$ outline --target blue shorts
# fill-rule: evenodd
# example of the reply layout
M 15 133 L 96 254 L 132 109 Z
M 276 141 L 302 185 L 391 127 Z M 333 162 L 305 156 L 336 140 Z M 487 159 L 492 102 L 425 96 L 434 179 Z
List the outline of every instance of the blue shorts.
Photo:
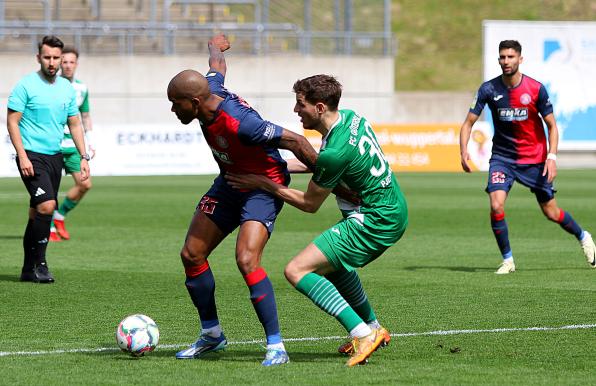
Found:
M 207 215 L 218 227 L 226 235 L 234 231 L 238 226 L 246 221 L 257 221 L 262 223 L 266 228 L 270 236 L 273 230 L 275 221 L 283 206 L 284 201 L 275 197 L 271 194 L 262 190 L 256 190 L 244 192 L 235 189 L 228 185 L 224 178 L 220 175 L 215 179 L 214 183 L 209 190 L 202 198 L 197 208 Z
M 547 176 L 542 175 L 544 168 L 544 163 L 540 164 L 516 164 L 492 159 L 489 164 L 488 182 L 486 192 L 489 193 L 500 190 L 509 192 L 515 180 L 529 188 L 535 195 L 538 202 L 541 203 L 547 202 L 554 198 L 556 191 L 553 187 L 552 183 L 548 183 Z

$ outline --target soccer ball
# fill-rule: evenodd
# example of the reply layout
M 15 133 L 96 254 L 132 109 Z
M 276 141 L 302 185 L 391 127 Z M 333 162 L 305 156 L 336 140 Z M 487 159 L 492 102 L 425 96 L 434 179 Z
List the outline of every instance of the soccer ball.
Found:
M 128 316 L 121 321 L 118 326 L 116 332 L 116 340 L 118 345 L 122 351 L 127 352 L 136 357 L 142 356 L 147 352 L 153 351 L 158 343 L 159 337 L 159 332 L 158 327 L 154 321 L 147 316 L 138 314 Z

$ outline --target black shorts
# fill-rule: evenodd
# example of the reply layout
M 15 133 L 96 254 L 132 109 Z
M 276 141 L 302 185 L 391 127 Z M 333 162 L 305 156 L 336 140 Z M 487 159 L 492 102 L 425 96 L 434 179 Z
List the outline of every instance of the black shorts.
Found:
M 16 159 L 18 169 L 27 190 L 30 196 L 30 207 L 34 208 L 39 204 L 48 201 L 53 200 L 57 201 L 57 197 L 62 174 L 63 164 L 63 155 L 60 153 L 53 155 L 48 155 L 29 151 L 25 151 L 33 166 L 34 176 L 30 177 L 24 177 L 20 169 L 18 157 Z

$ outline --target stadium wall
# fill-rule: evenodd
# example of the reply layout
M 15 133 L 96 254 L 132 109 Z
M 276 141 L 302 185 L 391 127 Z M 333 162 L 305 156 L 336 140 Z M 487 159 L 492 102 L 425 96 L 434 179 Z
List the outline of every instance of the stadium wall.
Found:
M 355 109 L 377 125 L 384 125 L 382 130 L 390 130 L 384 136 L 396 150 L 390 157 L 398 161 L 392 164 L 398 170 L 459 170 L 459 161 L 451 155 L 457 153 L 457 134 L 474 92 L 394 92 L 394 60 L 390 58 L 277 56 L 267 57 L 251 57 L 228 55 L 228 74 L 225 85 L 242 96 L 266 118 L 287 128 L 301 132 L 301 127 L 293 112 L 294 98 L 291 88 L 296 79 L 319 73 L 335 74 L 344 86 L 342 107 Z M 207 69 L 207 56 L 141 57 L 129 56 L 81 57 L 78 77 L 89 85 L 96 146 L 100 149 L 92 165 L 94 175 L 200 174 L 217 172 L 217 168 L 206 145 L 198 124 L 183 126 L 170 111 L 166 90 L 169 79 L 183 69 L 193 68 L 205 73 Z M 0 56 L 0 67 L 4 70 L 0 82 L 1 103 L 0 120 L 5 122 L 6 100 L 13 87 L 23 75 L 38 69 L 34 56 Z M 0 147 L 0 176 L 18 176 L 13 157 L 14 151 L 5 130 L 5 136 Z M 592 152 L 569 152 L 561 155 L 559 163 L 561 167 L 595 167 L 596 154 Z
M 393 58 L 378 57 L 372 58 L 336 56 L 322 57 L 284 56 L 260 57 L 227 55 L 228 73 L 225 81 L 228 88 L 242 96 L 266 118 L 276 122 L 296 122 L 293 112 L 294 98 L 291 87 L 297 79 L 320 73 L 334 74 L 343 83 L 345 92 L 343 101 L 345 106 L 356 106 L 362 114 L 384 121 L 391 121 L 394 81 Z M 204 73 L 208 68 L 208 56 L 192 56 L 153 57 L 129 56 L 81 57 L 77 76 L 89 85 L 93 119 L 99 124 L 177 123 L 176 117 L 170 112 L 170 105 L 166 96 L 166 90 L 169 80 L 181 70 L 191 68 Z M 27 73 L 39 69 L 33 55 L 0 57 L 0 68 L 4 69 L 0 83 L 0 90 L 4 101 L 18 80 Z

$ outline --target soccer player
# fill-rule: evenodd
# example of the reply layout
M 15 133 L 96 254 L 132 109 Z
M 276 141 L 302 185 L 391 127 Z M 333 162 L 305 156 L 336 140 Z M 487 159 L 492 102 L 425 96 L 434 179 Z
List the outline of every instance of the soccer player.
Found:
M 172 104 L 171 110 L 184 125 L 198 119 L 207 142 L 220 169 L 220 173 L 209 190 L 201 199 L 189 227 L 181 255 L 186 275 L 186 287 L 199 315 L 201 330 L 198 340 L 188 348 L 177 353 L 176 357 L 180 359 L 198 358 L 209 352 L 221 350 L 228 344 L 220 325 L 214 296 L 215 282 L 208 260 L 210 254 L 226 236 L 239 227 L 235 251 L 236 263 L 249 289 L 251 302 L 266 333 L 267 349 L 262 365 L 267 366 L 280 365 L 290 361 L 281 338 L 273 287 L 261 263 L 262 253 L 273 229 L 276 218 L 284 203 L 267 192 L 239 190 L 234 189 L 225 182 L 223 175 L 227 172 L 262 174 L 285 186 L 290 179 L 286 164 L 276 148 L 284 148 L 292 151 L 300 161 L 307 165 L 314 165 L 317 153 L 305 138 L 265 120 L 242 99 L 224 88 L 226 65 L 223 52 L 231 46 L 224 35 L 217 35 L 209 41 L 209 72 L 204 76 L 193 70 L 182 71 L 170 81 L 167 91 L 168 98 Z
M 84 139 L 76 103 L 75 91 L 68 80 L 57 76 L 62 56 L 63 42 L 55 36 L 45 36 L 39 44 L 37 58 L 40 65 L 40 70 L 23 77 L 12 91 L 8 99 L 7 126 L 11 141 L 16 151 L 16 163 L 25 186 L 30 196 L 29 218 L 23 239 L 24 261 L 20 280 L 38 283 L 51 283 L 55 280 L 47 267 L 46 252 L 52 215 L 55 209 L 63 165 L 63 160 L 60 146 L 63 136 L 64 125 L 68 124 L 75 144 L 81 155 L 81 179 L 86 180 L 89 175 Z
M 389 342 L 390 336 L 387 330 L 381 327 L 364 291 L 356 270 L 370 263 L 401 238 L 406 228 L 408 220 L 406 200 L 367 120 L 352 110 L 337 110 L 342 90 L 341 84 L 333 77 L 326 75 L 316 75 L 297 81 L 293 87 L 296 97 L 295 111 L 299 116 L 305 129 L 318 131 L 322 136 L 322 144 L 313 175 L 306 192 L 290 188 L 264 175 L 229 173 L 226 177 L 232 186 L 238 189 L 265 190 L 303 211 L 313 213 L 317 211 L 334 187 L 341 184 L 358 193 L 362 204 L 356 205 L 338 198 L 338 204 L 343 217 L 338 223 L 325 231 L 289 262 L 285 269 L 285 276 L 291 284 L 325 312 L 336 318 L 349 333 L 352 339 L 349 344 L 340 346 L 339 351 L 351 355 L 346 364 L 351 367 L 366 362 L 367 358 L 380 346 Z
M 479 89 L 460 131 L 460 148 L 462 169 L 466 172 L 470 172 L 470 158 L 467 147 L 472 127 L 487 103 L 491 111 L 494 125 L 494 132 L 492 154 L 489 164 L 488 184 L 486 190 L 489 195 L 491 224 L 503 261 L 495 274 L 510 274 L 516 269 L 509 241 L 508 229 L 505 217 L 505 202 L 514 180 L 529 188 L 535 195 L 538 203 L 547 219 L 559 224 L 565 231 L 575 236 L 580 243 L 588 263 L 596 269 L 596 248 L 590 233 L 582 229 L 569 213 L 559 208 L 555 199 L 555 191 L 552 184 L 557 174 L 556 161 L 559 136 L 552 105 L 545 88 L 541 83 L 521 73 L 519 67 L 523 60 L 520 42 L 513 40 L 505 40 L 499 43 L 499 64 L 502 71 L 501 75 L 482 84 Z M 548 131 L 548 147 L 544 128 L 542 120 L 546 123 Z
M 74 181 L 74 186 L 69 189 L 64 200 L 63 200 L 58 209 L 54 211 L 49 241 L 53 242 L 57 242 L 63 239 L 67 240 L 71 238 L 65 227 L 65 218 L 68 213 L 77 206 L 87 192 L 91 189 L 92 185 L 90 177 L 84 180 L 81 177 L 80 161 L 81 157 L 74 143 L 68 126 L 64 127 L 64 138 L 61 145 L 62 151 L 64 158 L 64 169 L 66 174 L 71 174 Z M 79 52 L 73 47 L 67 47 L 63 48 L 61 67 L 61 76 L 67 79 L 76 91 L 76 100 L 80 114 L 85 136 L 85 140 L 88 150 L 86 157 L 88 162 L 95 154 L 95 149 L 90 140 L 92 128 L 92 122 L 90 114 L 88 91 L 87 85 L 75 78 L 75 74 L 78 64 Z

